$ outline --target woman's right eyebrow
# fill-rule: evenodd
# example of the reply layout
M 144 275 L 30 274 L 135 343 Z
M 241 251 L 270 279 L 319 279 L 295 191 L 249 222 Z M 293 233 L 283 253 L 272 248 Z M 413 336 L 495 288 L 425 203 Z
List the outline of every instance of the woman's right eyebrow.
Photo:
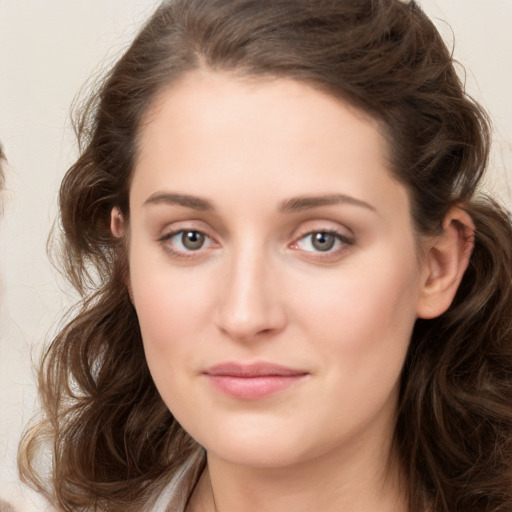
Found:
M 156 192 L 149 197 L 144 203 L 144 206 L 149 205 L 165 204 L 182 206 L 188 208 L 200 211 L 213 211 L 214 208 L 211 202 L 203 198 L 195 196 L 184 194 L 165 192 Z

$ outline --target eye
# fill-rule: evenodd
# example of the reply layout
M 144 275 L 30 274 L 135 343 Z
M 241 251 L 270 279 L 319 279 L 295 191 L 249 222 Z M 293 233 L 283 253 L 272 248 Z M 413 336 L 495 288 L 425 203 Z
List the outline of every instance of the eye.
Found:
M 323 232 L 315 233 L 306 236 L 312 240 L 310 242 L 313 248 L 317 250 L 322 252 L 331 250 L 335 245 L 337 240 L 334 234 Z
M 200 231 L 192 229 L 183 229 L 166 234 L 158 241 L 160 241 L 167 250 L 176 255 L 185 255 L 188 253 L 197 252 L 201 250 L 215 245 L 215 242 L 207 235 Z
M 334 253 L 343 249 L 345 246 L 353 244 L 351 240 L 342 234 L 335 231 L 329 231 L 319 231 L 311 232 L 303 236 L 294 243 L 292 247 L 307 252 L 330 253 Z
M 204 245 L 205 241 L 205 235 L 197 231 L 183 231 L 177 234 L 174 238 L 178 237 L 179 241 L 182 246 L 188 250 L 195 251 L 199 249 Z

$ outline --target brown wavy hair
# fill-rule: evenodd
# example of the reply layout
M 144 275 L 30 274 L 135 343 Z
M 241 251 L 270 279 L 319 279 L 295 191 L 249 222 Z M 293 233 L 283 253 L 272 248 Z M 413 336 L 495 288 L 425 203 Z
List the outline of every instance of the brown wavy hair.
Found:
M 380 121 L 390 145 L 394 175 L 409 190 L 415 227 L 419 234 L 438 233 L 447 210 L 455 204 L 467 210 L 476 225 L 474 252 L 452 307 L 438 319 L 417 321 L 403 371 L 394 444 L 406 482 L 410 512 L 500 512 L 512 510 L 512 221 L 500 206 L 476 191 L 487 164 L 489 148 L 489 122 L 483 110 L 465 94 L 453 58 L 431 21 L 414 2 L 388 0 L 174 0 L 161 5 L 86 104 L 76 124 L 82 154 L 61 182 L 60 201 L 64 265 L 70 280 L 84 299 L 47 351 L 38 377 L 44 414 L 42 421 L 26 433 L 20 449 L 20 474 L 64 511 L 127 511 L 144 509 L 199 448 L 168 411 L 154 386 L 144 356 L 137 317 L 126 289 L 127 264 L 124 247 L 109 230 L 111 208 L 118 207 L 129 220 L 128 190 L 136 159 L 140 121 L 157 93 L 190 71 L 202 67 L 246 76 L 300 80 L 355 105 Z M 38 471 L 37 455 L 46 445 L 51 457 L 50 472 Z

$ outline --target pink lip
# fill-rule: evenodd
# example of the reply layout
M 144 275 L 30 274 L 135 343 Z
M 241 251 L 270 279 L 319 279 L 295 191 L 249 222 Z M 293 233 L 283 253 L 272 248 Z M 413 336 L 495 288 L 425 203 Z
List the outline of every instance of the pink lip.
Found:
M 308 372 L 268 363 L 241 364 L 237 363 L 223 363 L 209 368 L 203 372 L 213 387 L 225 394 L 241 400 L 254 400 L 261 399 L 285 389 L 293 385 L 308 375 Z

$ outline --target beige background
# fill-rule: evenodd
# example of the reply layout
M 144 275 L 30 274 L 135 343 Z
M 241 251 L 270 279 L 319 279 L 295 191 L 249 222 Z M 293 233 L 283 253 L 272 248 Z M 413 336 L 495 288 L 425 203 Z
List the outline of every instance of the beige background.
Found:
M 31 358 L 36 358 L 41 345 L 50 338 L 65 310 L 73 302 L 73 294 L 50 264 L 46 252 L 46 239 L 56 215 L 57 190 L 62 175 L 77 154 L 69 121 L 70 106 L 76 94 L 91 74 L 105 68 L 131 39 L 135 30 L 158 3 L 153 0 L 0 0 L 0 137 L 9 160 L 3 219 L 0 228 L 0 495 L 17 503 L 20 511 L 43 510 L 35 497 L 17 482 L 15 463 L 16 447 L 22 427 L 35 411 L 35 391 Z M 495 129 L 492 176 L 487 186 L 511 206 L 512 170 L 512 0 L 422 0 L 423 8 L 433 17 L 449 43 L 456 37 L 455 55 L 466 68 L 467 89 L 491 112 Z

